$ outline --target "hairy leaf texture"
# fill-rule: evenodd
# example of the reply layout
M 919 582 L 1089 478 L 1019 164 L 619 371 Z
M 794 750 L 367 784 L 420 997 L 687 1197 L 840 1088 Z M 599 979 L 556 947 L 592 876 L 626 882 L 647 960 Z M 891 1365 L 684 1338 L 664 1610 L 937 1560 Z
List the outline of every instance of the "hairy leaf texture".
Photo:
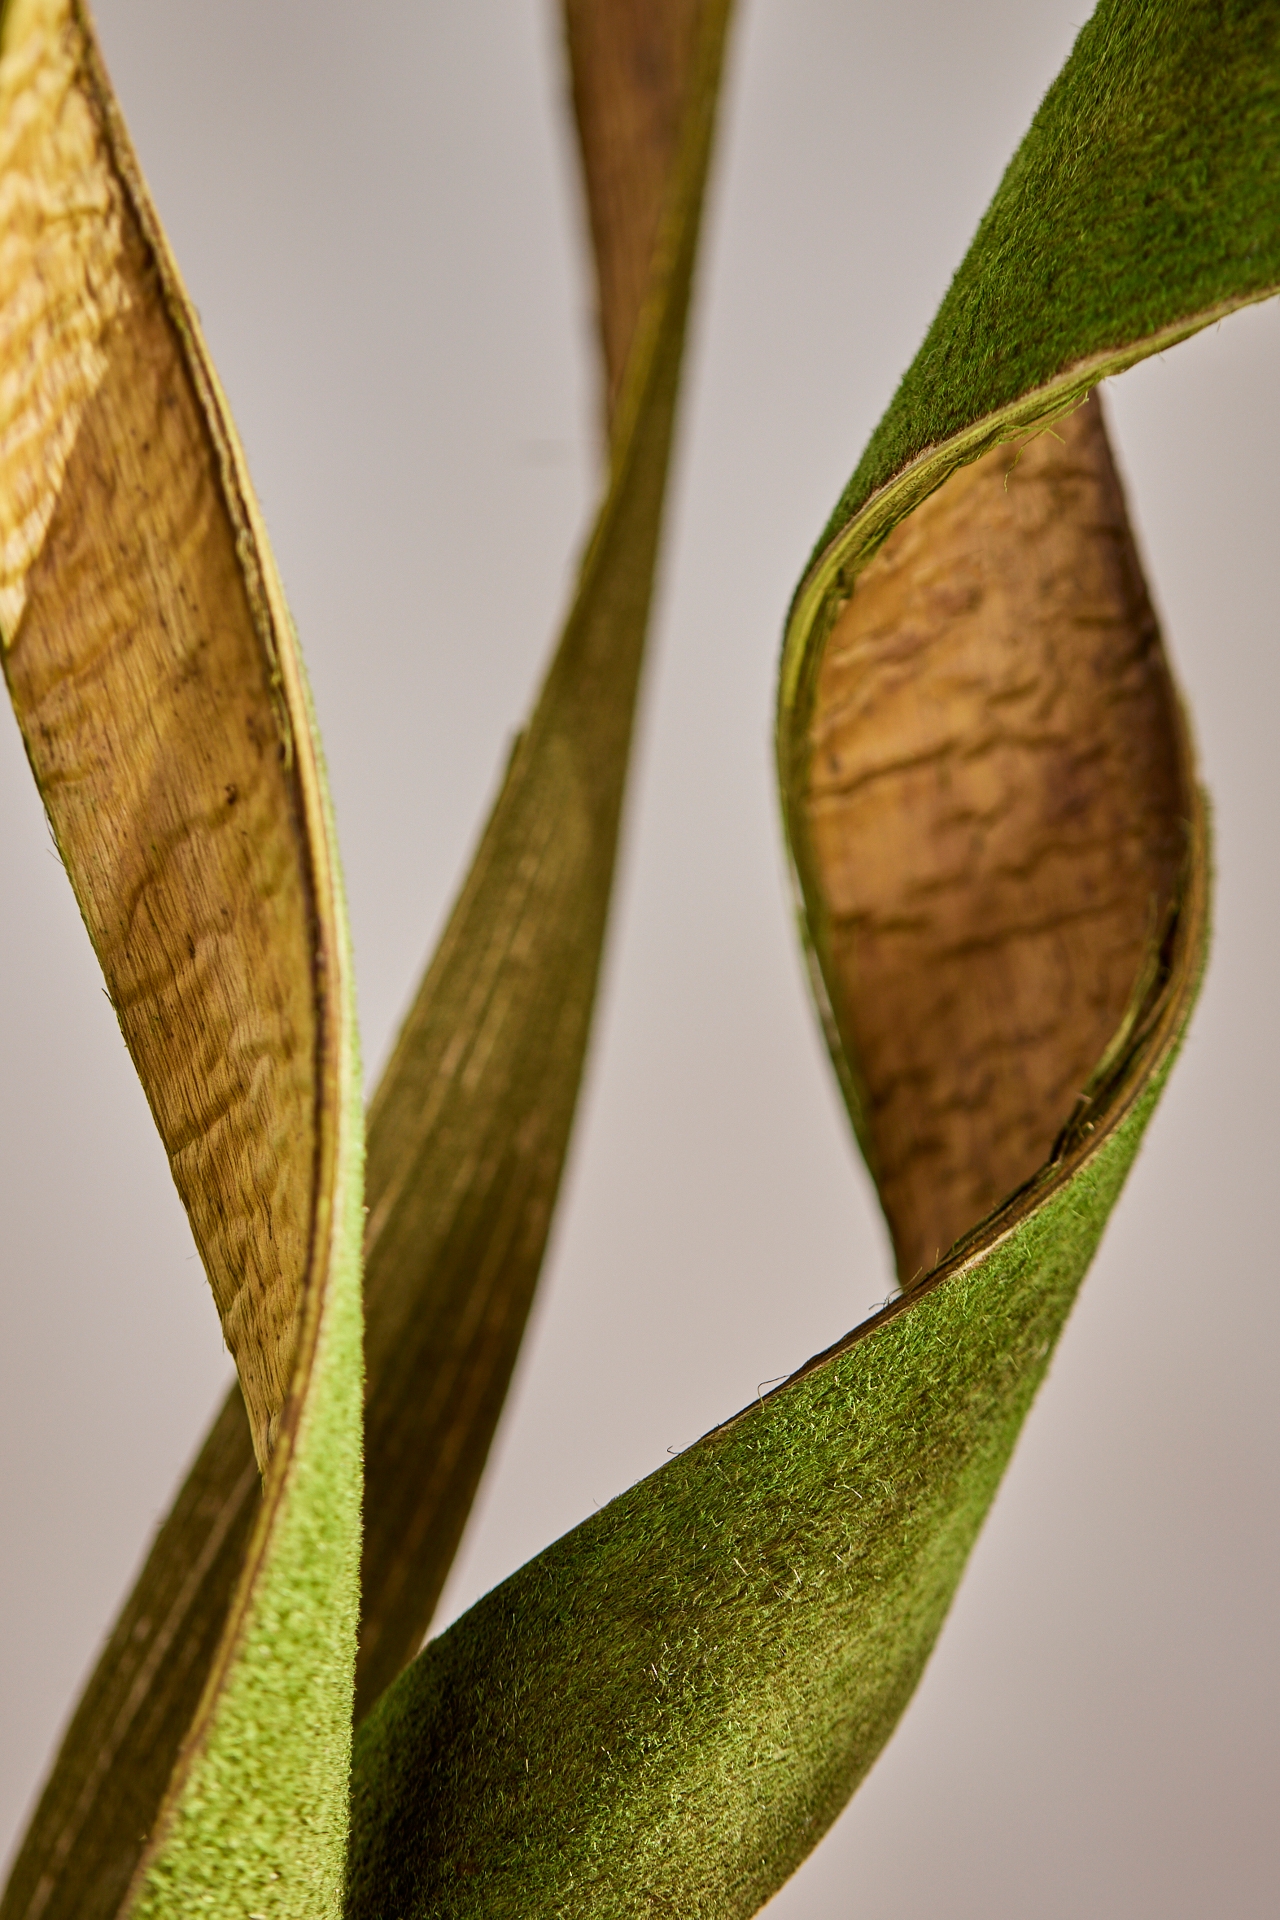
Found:
M 1205 957 L 1208 904 L 1207 834 L 1189 744 L 1139 568 L 1094 389 L 1101 380 L 1280 285 L 1280 6 L 1196 0 L 1103 0 L 1016 155 L 930 333 L 831 521 L 794 601 L 784 646 L 778 720 L 779 783 L 815 986 L 837 1070 L 893 1230 L 903 1291 L 885 1310 L 532 1561 L 429 1646 L 359 1730 L 354 1765 L 351 1920 L 377 1916 L 751 1914 L 818 1841 L 884 1745 L 912 1692 L 1184 1032 Z

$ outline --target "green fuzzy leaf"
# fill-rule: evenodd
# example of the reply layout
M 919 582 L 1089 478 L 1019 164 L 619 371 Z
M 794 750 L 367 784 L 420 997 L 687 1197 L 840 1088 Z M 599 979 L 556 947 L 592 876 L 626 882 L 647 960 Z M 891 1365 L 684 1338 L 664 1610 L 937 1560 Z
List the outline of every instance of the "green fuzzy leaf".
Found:
M 888 1737 L 914 1687 L 1156 1096 L 1158 1081 L 1085 1168 L 1006 1238 L 918 1301 L 830 1356 L 632 1489 L 497 1588 L 420 1655 L 356 1736 L 350 1915 L 505 1915 L 519 1912 L 751 1914 L 815 1846 Z
M 350 1920 L 378 1915 L 752 1913 L 811 1850 L 882 1748 L 913 1689 L 1186 1027 L 1207 941 L 1208 840 L 1188 749 L 1094 404 L 1077 412 L 1096 382 L 1280 285 L 1280 7 L 1110 0 L 1088 25 L 1017 155 L 931 332 L 835 514 L 792 609 L 784 651 L 777 740 L 783 800 L 818 997 L 855 1123 L 887 1199 L 891 1172 L 912 1189 L 892 1217 L 905 1293 L 823 1356 L 547 1550 L 430 1645 L 359 1730 L 354 1761 Z M 990 925 L 996 1022 L 1008 982 L 1043 995 L 1046 975 L 1032 935 L 1120 926 L 1119 959 L 1091 986 L 1066 969 L 1067 1041 L 1094 1034 L 1084 1065 L 1021 1098 L 1044 1048 L 1027 1032 L 973 1100 L 975 1113 L 1009 1120 L 1010 1152 L 979 1125 L 963 1138 L 964 1099 L 938 1102 L 953 1132 L 891 1135 L 899 1084 L 884 1066 L 884 1045 L 911 1046 L 916 1030 L 863 991 L 875 940 L 926 927 L 939 783 L 900 793 L 874 833 L 846 802 L 912 763 L 974 774 L 1004 745 L 1026 755 L 984 813 L 962 793 L 972 854 L 939 876 L 935 894 L 962 899 L 974 925 L 938 961 L 968 988 Z M 1006 563 L 1028 614 L 1025 687 L 1002 688 L 989 658 L 928 677 L 976 606 L 998 615 Z M 1047 928 L 1009 925 L 1010 901 L 1057 865 L 1080 881 L 1094 828 L 1123 883 L 1103 912 L 1057 900 Z M 876 733 L 859 648 L 917 725 L 955 721 L 943 753 Z M 936 1043 L 918 1083 L 959 1075 L 967 1029 L 957 1013 L 950 1034 L 927 1000 L 939 978 L 917 953 L 910 986 Z M 941 1253 L 914 1260 L 933 1152 L 955 1191 Z M 827 725 L 865 717 L 869 773 L 822 763 Z M 1095 657 L 1107 668 L 1092 709 L 1077 685 L 1076 732 L 1057 730 L 1056 688 L 1088 677 Z M 894 579 L 937 629 L 875 623 L 877 598 Z M 1001 870 L 997 827 L 1035 802 L 1011 861 Z M 1077 834 L 1071 780 L 1089 773 L 1098 740 L 1108 779 L 1086 790 Z M 883 855 L 884 896 L 863 912 L 855 891 Z M 883 907 L 899 881 L 916 895 L 898 925 Z M 1005 1167 L 1006 1185 L 978 1201 L 991 1167 Z M 1016 976 L 1023 933 L 1031 971 Z

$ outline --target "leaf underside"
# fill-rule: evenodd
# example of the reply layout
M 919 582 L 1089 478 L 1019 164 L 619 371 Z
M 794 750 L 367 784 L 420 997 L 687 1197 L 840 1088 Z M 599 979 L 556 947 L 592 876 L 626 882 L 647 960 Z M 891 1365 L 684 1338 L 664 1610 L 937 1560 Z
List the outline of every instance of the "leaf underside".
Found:
M 784 648 L 777 737 L 781 790 L 816 991 L 841 1082 L 894 1232 L 903 1294 L 798 1374 L 546 1550 L 427 1647 L 357 1732 L 349 1916 L 750 1914 L 810 1851 L 874 1760 L 910 1696 L 1186 1027 L 1207 948 L 1208 858 L 1192 756 L 1132 540 L 1094 386 L 1103 378 L 1280 286 L 1280 7 L 1111 0 L 1091 19 L 1011 166 L 932 330 L 832 520 L 794 603 Z
M 665 0 L 660 4 L 567 5 L 568 46 L 599 282 L 611 477 L 566 625 L 459 898 L 369 1111 L 367 1286 L 366 1524 L 356 1717 L 360 1718 L 419 1650 L 469 1511 L 506 1392 L 545 1250 L 581 1080 L 606 926 L 658 546 L 706 159 L 710 80 L 705 0 Z

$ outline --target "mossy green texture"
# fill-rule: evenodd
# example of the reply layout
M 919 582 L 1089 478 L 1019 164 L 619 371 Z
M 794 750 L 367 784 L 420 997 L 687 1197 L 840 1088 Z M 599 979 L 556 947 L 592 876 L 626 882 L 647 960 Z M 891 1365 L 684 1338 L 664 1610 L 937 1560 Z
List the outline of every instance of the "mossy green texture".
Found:
M 199 1915 L 228 1920 L 317 1920 L 340 1913 L 345 1852 L 358 1597 L 360 1474 L 362 1396 L 359 1255 L 362 1214 L 358 1181 L 350 1181 L 344 1198 L 348 1232 L 346 1255 L 334 1276 L 306 1407 L 298 1429 L 290 1483 L 254 1593 L 247 1626 L 215 1706 L 208 1736 L 177 1799 L 168 1833 L 130 1912 L 138 1920 L 172 1920 Z
M 751 1914 L 814 1846 L 879 1752 L 912 1691 L 1160 1089 L 1158 1081 L 1077 1177 L 969 1268 L 876 1331 L 702 1441 L 524 1567 L 427 1648 L 356 1736 L 350 1920 L 417 1920 L 417 1916 Z
M 1205 870 L 1196 852 L 1183 954 L 1162 1015 L 1165 1038 L 1129 1057 L 1092 1148 L 1052 1170 L 952 1256 L 936 1281 L 549 1548 L 428 1647 L 359 1730 L 354 1757 L 348 1920 L 562 1915 L 740 1917 L 755 1911 L 814 1846 L 882 1748 L 918 1680 L 1019 1431 L 1165 1080 L 1189 1011 L 1202 947 Z M 1280 284 L 1280 2 L 1108 0 L 1089 23 L 1005 179 L 927 340 L 843 497 L 792 612 L 779 728 L 785 807 L 805 751 L 807 690 L 829 620 L 859 560 L 953 468 L 1017 425 L 1073 402 L 1099 377 Z
M 1087 359 L 1148 340 L 1193 316 L 1264 295 L 1280 285 L 1280 9 L 1275 0 L 1104 0 L 1084 28 L 1006 173 L 927 335 L 824 530 L 821 547 L 855 514 L 871 493 L 923 452 Z

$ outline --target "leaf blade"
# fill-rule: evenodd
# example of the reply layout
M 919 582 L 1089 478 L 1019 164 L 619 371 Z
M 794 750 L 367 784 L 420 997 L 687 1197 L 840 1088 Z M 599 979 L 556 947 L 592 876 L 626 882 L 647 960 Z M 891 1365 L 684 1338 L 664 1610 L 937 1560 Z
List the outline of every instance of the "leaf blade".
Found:
M 266 1481 L 240 1580 L 176 1768 L 163 1754 L 146 1831 L 104 1890 L 121 1911 L 182 1912 L 211 1891 L 214 1911 L 334 1911 L 343 1869 L 359 1521 L 361 1111 L 349 955 L 331 818 L 296 644 L 233 426 L 139 173 L 82 9 L 63 0 L 12 0 L 0 27 L 7 227 L 0 304 L 12 369 L 4 399 L 5 671 L 34 773 L 191 1222 L 240 1376 Z M 20 1859 L 9 1897 L 29 1912 L 48 1905 L 48 1877 L 24 1878 Z M 223 1858 L 225 1831 L 250 1809 L 234 1873 Z M 281 1749 L 270 1763 L 245 1726 L 272 1727 Z M 250 1508 L 240 1474 L 230 1522 Z M 112 1764 L 109 1739 L 93 1758 L 98 1777 Z
M 465 1915 L 558 1906 L 571 1913 L 642 1914 L 667 1907 L 741 1916 L 755 1911 L 815 1845 L 881 1750 L 918 1679 L 1075 1292 L 1140 1140 L 1198 978 L 1204 921 L 1185 947 L 1181 988 L 1154 1079 L 1085 1162 L 1000 1238 L 864 1329 L 547 1549 L 432 1642 L 358 1731 L 353 1766 L 353 1862 L 347 1914 Z
M 1200 979 L 1208 930 L 1207 834 L 1185 739 L 1172 741 L 1186 811 L 1187 857 L 1110 1039 L 1045 1164 L 890 1308 L 534 1560 L 428 1647 L 359 1732 L 354 1763 L 352 1920 L 381 1911 L 460 1915 L 547 1906 L 565 1912 L 750 1914 L 813 1846 L 884 1744 L 920 1673 L 1004 1465 L 1181 1041 Z M 1038 116 L 927 343 L 834 517 L 791 610 L 779 703 L 779 776 L 833 1053 L 848 1060 L 824 936 L 824 875 L 805 838 L 815 694 L 829 637 L 893 530 L 967 463 L 1070 412 L 1099 379 L 1280 284 L 1274 185 L 1280 150 L 1275 74 L 1276 8 L 1156 7 L 1104 4 Z M 1175 135 L 1199 184 L 1195 246 L 1173 247 L 1163 205 L 1144 228 L 1143 194 L 1159 196 Z M 1067 235 L 1077 288 L 1092 265 L 1095 305 L 1053 311 L 1053 254 L 1036 254 L 1045 230 Z M 1218 88 L 1206 111 L 1188 116 L 1171 74 Z M 1127 213 L 1100 236 L 1078 213 L 1090 195 Z M 1115 282 L 1115 328 L 1097 319 Z M 1155 291 L 1147 307 L 1132 292 L 1145 273 Z M 1224 50 L 1224 25 L 1243 37 Z
M 668 74 L 689 91 L 678 142 L 648 144 L 618 229 L 650 233 L 652 271 L 639 299 L 634 276 L 609 290 L 607 222 L 596 221 L 606 342 L 626 336 L 628 357 L 614 391 L 610 483 L 583 561 L 573 606 L 530 721 L 519 740 L 473 866 L 370 1111 L 369 1285 L 368 1515 L 357 1711 L 360 1717 L 420 1647 L 484 1463 L 542 1259 L 584 1062 L 603 944 L 660 532 L 684 334 L 727 9 L 704 6 L 692 33 L 688 0 L 666 11 L 684 33 Z M 573 40 L 587 182 L 601 177 L 593 134 L 606 102 L 617 100 L 617 77 L 603 58 L 618 20 L 648 47 L 655 27 L 642 11 L 595 8 L 584 47 Z M 487 1343 L 473 1334 L 460 1362 L 445 1329 L 480 1317 L 502 1321 Z M 442 1391 L 455 1401 L 432 1431 L 430 1398 Z M 603 91 L 591 63 L 604 67 Z

